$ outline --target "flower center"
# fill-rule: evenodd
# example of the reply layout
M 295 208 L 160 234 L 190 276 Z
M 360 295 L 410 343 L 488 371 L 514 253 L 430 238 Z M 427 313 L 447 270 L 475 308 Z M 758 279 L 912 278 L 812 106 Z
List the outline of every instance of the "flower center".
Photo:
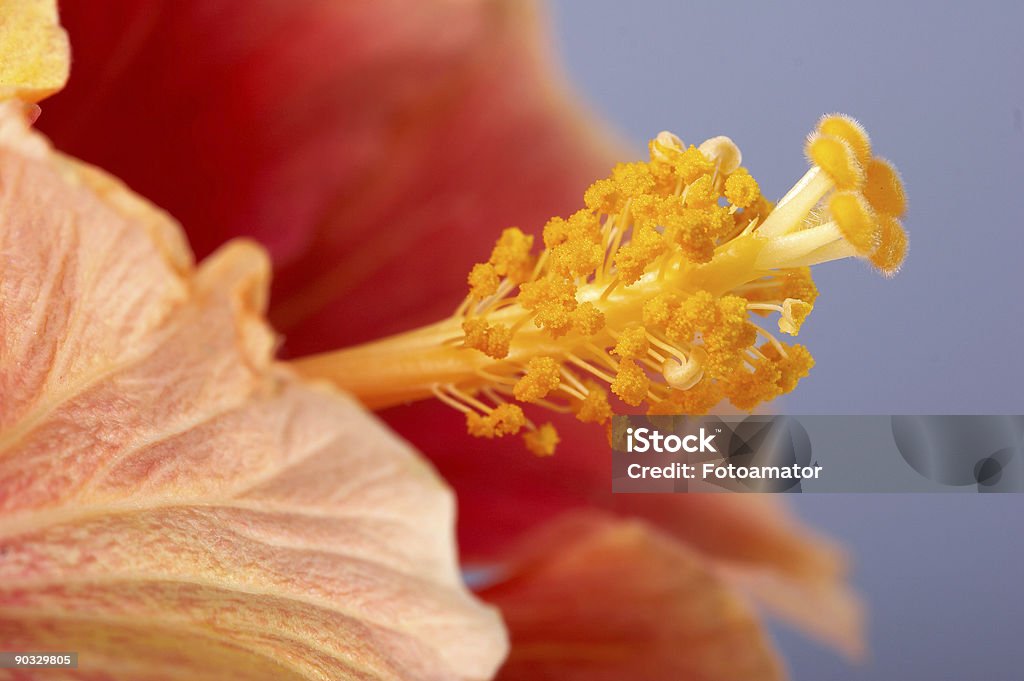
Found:
M 525 431 L 525 444 L 538 455 L 551 455 L 559 439 L 552 425 L 536 426 L 520 405 L 534 405 L 598 424 L 610 423 L 609 392 L 630 407 L 645 405 L 649 413 L 705 413 L 725 398 L 744 411 L 792 390 L 814 363 L 804 346 L 784 344 L 760 320 L 775 314 L 780 332 L 795 336 L 818 295 L 808 267 L 840 258 L 864 257 L 887 276 L 896 273 L 906 252 L 907 240 L 898 218 L 906 211 L 902 184 L 892 164 L 873 156 L 866 132 L 852 119 L 837 114 L 823 118 L 806 144 L 811 168 L 775 206 L 761 195 L 757 182 L 741 164 L 741 152 L 728 138 L 718 137 L 688 148 L 674 134 L 663 132 L 650 142 L 650 161 L 618 164 L 609 178 L 596 181 L 584 195 L 585 208 L 566 218 L 553 218 L 543 229 L 543 249 L 534 249 L 534 238 L 513 227 L 503 231 L 489 258 L 468 273 L 469 293 L 452 317 L 425 328 L 363 346 L 299 361 L 300 372 L 329 377 L 373 408 L 433 396 L 465 414 L 470 434 L 491 438 Z

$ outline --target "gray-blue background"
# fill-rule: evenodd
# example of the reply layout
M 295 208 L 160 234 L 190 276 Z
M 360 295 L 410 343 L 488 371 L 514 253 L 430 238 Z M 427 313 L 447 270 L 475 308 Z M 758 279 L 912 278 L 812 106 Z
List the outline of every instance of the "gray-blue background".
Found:
M 766 195 L 777 199 L 806 169 L 801 142 L 820 114 L 839 110 L 857 117 L 871 132 L 876 152 L 893 160 L 903 173 L 910 199 L 910 255 L 900 276 L 887 282 L 856 261 L 833 264 L 815 270 L 822 297 L 800 334 L 819 364 L 783 406 L 788 413 L 1024 413 L 1024 329 L 1022 325 L 1024 278 L 1024 3 L 874 2 L 849 3 L 609 1 L 555 0 L 552 6 L 559 52 L 577 89 L 642 152 L 645 139 L 669 128 L 692 144 L 719 133 L 734 138 Z M 863 495 L 810 497 L 795 500 L 803 517 L 849 544 L 856 560 L 854 581 L 869 601 L 871 662 L 855 668 L 782 629 L 777 632 L 796 679 L 860 679 L 1018 681 L 1024 678 L 1024 542 L 1021 537 L 1024 496 Z

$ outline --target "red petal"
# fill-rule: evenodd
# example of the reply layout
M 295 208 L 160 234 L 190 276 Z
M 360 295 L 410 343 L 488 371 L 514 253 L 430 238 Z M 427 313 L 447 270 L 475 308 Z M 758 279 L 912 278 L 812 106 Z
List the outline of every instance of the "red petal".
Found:
M 275 270 L 271 317 L 295 354 L 329 349 L 436 319 L 461 299 L 467 267 L 485 254 L 501 227 L 516 223 L 537 231 L 549 217 L 575 207 L 588 183 L 611 167 L 610 146 L 574 108 L 546 69 L 532 3 L 463 0 L 346 2 L 323 0 L 228 0 L 211 5 L 207 0 L 113 0 L 102 3 L 64 2 L 62 18 L 74 47 L 73 75 L 68 89 L 49 103 L 39 124 L 61 148 L 109 170 L 187 224 L 192 245 L 201 257 L 232 236 L 251 235 L 271 249 Z
M 512 573 L 507 581 L 483 591 L 481 596 L 500 606 L 511 634 L 512 651 L 498 678 L 504 681 L 521 679 L 571 681 L 691 679 L 696 680 L 769 681 L 784 678 L 776 656 L 750 607 L 731 590 L 702 556 L 639 522 L 616 521 L 606 516 L 588 515 L 566 518 L 534 535 L 511 555 Z

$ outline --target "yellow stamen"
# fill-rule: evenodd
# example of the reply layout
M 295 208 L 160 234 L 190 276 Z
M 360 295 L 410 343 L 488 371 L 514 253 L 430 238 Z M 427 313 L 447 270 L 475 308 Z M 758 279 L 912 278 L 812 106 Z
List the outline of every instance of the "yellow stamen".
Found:
M 515 384 L 514 395 L 517 400 L 524 402 L 533 402 L 546 397 L 553 391 L 557 389 L 561 381 L 560 372 L 560 363 L 551 357 L 533 357 L 527 365 L 525 375 Z
M 646 331 L 642 326 L 639 326 L 626 329 L 621 333 L 616 344 L 611 352 L 618 355 L 623 358 L 636 359 L 643 357 L 648 353 L 650 346 Z
M 475 266 L 469 275 L 470 295 L 454 316 L 425 328 L 355 348 L 301 360 L 294 365 L 305 374 L 330 378 L 374 408 L 434 396 L 466 414 L 468 430 L 481 437 L 498 437 L 527 428 L 525 443 L 536 454 L 550 455 L 559 439 L 550 423 L 536 429 L 517 404 L 502 402 L 493 408 L 472 397 L 512 398 L 532 409 L 570 410 L 582 421 L 606 424 L 612 415 L 609 391 L 630 407 L 645 404 L 649 413 L 705 413 L 725 398 L 743 410 L 792 390 L 814 363 L 805 347 L 784 344 L 751 320 L 776 313 L 780 332 L 796 336 L 818 297 L 808 266 L 844 257 L 867 258 L 886 275 L 895 272 L 905 255 L 907 238 L 897 218 L 905 208 L 902 186 L 892 166 L 872 156 L 866 133 L 851 119 L 834 115 L 823 119 L 806 147 L 813 166 L 775 207 L 761 195 L 757 182 L 740 163 L 740 152 L 728 138 L 715 138 L 696 148 L 665 132 L 650 142 L 650 161 L 618 164 L 608 178 L 596 181 L 584 195 L 585 208 L 566 218 L 553 218 L 543 227 L 543 251 L 532 254 L 533 238 L 514 228 L 504 231 L 488 261 Z
M 740 208 L 746 208 L 752 205 L 758 198 L 760 194 L 759 187 L 756 181 L 748 172 L 741 171 L 733 174 L 729 177 L 725 184 L 725 197 L 731 204 Z
M 474 298 L 481 299 L 491 296 L 497 292 L 500 284 L 500 279 L 493 265 L 489 263 L 479 263 L 473 267 L 467 279 L 470 287 L 470 296 Z
M 535 430 L 529 431 L 524 434 L 523 438 L 525 445 L 529 451 L 540 457 L 545 457 L 553 455 L 560 440 L 556 430 L 551 423 L 547 423 Z

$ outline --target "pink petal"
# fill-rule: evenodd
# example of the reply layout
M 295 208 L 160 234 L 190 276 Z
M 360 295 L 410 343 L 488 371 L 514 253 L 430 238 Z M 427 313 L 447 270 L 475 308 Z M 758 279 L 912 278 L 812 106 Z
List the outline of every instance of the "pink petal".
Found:
M 498 614 L 475 601 L 461 585 L 452 539 L 453 499 L 431 468 L 350 399 L 322 386 L 304 384 L 270 357 L 276 340 L 262 320 L 269 267 L 263 251 L 248 243 L 231 243 L 195 270 L 177 226 L 105 174 L 53 153 L 43 138 L 27 131 L 17 102 L 0 105 L 0 254 L 0 523 L 0 641 L 7 650 L 79 650 L 78 678 L 151 679 L 489 678 L 506 651 Z

